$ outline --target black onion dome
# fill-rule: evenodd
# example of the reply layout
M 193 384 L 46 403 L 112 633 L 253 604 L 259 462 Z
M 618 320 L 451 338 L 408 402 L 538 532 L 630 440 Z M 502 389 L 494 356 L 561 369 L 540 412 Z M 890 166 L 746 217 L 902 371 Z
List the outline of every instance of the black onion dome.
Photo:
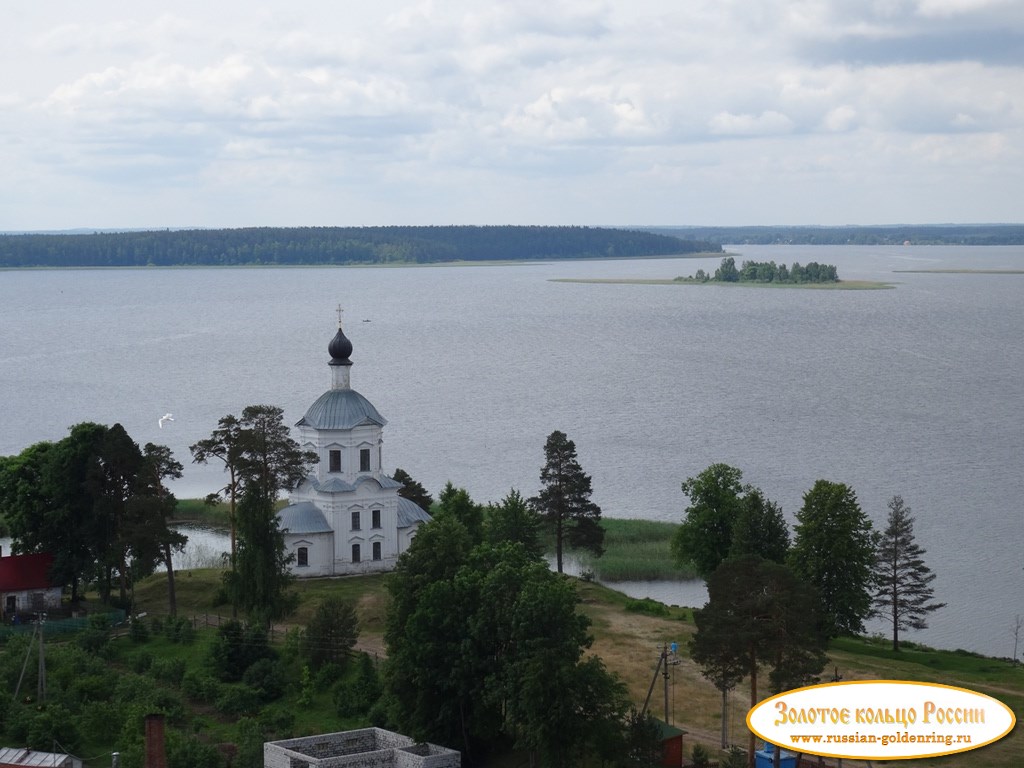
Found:
M 353 350 L 353 346 L 351 342 L 345 335 L 339 326 L 337 333 L 330 342 L 328 348 L 331 358 L 330 365 L 353 365 L 349 358 Z

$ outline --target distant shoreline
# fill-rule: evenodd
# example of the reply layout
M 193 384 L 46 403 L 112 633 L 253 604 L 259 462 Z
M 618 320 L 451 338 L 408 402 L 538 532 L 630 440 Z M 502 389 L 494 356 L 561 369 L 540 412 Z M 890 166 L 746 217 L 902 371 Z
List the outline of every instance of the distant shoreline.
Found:
M 780 289 L 823 290 L 875 290 L 896 288 L 896 283 L 858 280 L 849 280 L 825 283 L 795 283 L 773 282 L 739 281 L 734 282 L 663 279 L 599 278 L 552 278 L 550 282 L 643 285 L 721 286 L 726 287 L 756 287 Z
M 966 268 L 954 269 L 951 268 L 947 269 L 905 269 L 893 270 L 893 272 L 900 273 L 942 274 L 982 274 L 995 275 L 1024 274 L 1024 270 L 1020 269 L 978 269 Z

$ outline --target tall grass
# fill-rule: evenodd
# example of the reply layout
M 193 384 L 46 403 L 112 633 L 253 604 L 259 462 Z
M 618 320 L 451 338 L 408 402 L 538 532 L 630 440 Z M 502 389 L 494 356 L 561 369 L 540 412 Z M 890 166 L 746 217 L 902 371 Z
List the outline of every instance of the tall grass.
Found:
M 601 523 L 605 530 L 605 554 L 599 558 L 595 558 L 586 553 L 579 553 L 584 567 L 592 571 L 603 581 L 670 580 L 696 578 L 696 572 L 689 568 L 681 568 L 675 561 L 670 549 L 670 542 L 679 524 L 647 520 L 604 518 Z
M 226 502 L 207 503 L 205 499 L 188 498 L 186 499 L 177 499 L 174 517 L 175 521 L 192 521 L 214 527 L 226 527 L 230 525 L 229 512 L 229 506 Z

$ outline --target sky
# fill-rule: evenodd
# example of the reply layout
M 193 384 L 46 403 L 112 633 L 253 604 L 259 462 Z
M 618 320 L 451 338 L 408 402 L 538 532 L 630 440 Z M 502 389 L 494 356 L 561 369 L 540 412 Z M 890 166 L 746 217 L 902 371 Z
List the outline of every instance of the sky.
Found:
M 1019 0 L 535 0 L 405 2 L 181 0 L 168 4 L 113 0 L 5 3 L 0 35 L 0 231 L 96 228 L 415 225 L 420 224 L 686 225 L 982 223 L 1024 221 L 1024 3 Z

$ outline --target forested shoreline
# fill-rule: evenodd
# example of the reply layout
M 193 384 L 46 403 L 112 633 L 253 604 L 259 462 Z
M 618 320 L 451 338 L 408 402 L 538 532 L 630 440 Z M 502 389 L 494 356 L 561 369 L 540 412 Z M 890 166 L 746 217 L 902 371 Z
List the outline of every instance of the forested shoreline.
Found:
M 669 235 L 636 230 L 589 227 L 495 226 L 392 226 L 388 227 L 335 227 L 207 229 L 113 232 L 0 235 L 0 268 L 290 265 L 423 264 L 459 261 L 491 261 L 614 258 L 681 255 L 703 252 L 722 252 L 721 245 Z
M 1024 224 L 987 224 L 955 225 L 944 225 L 814 226 L 715 226 L 643 227 L 645 231 L 720 244 L 753 245 L 962 245 L 976 246 L 1024 245 Z

